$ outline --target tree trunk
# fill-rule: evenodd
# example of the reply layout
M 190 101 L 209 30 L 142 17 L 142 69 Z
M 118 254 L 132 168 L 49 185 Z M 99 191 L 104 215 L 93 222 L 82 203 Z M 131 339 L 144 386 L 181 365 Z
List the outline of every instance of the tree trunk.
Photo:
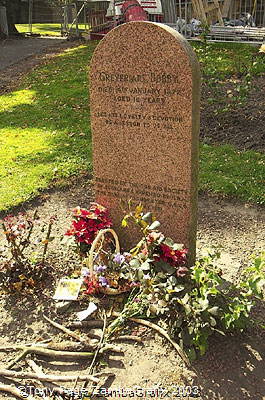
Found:
M 20 34 L 16 28 L 15 24 L 19 22 L 20 12 L 20 0 L 0 0 L 0 5 L 5 6 L 6 8 L 7 23 L 8 29 L 8 34 L 9 36 L 14 35 L 18 36 Z M 1 26 L 0 29 L 1 31 Z

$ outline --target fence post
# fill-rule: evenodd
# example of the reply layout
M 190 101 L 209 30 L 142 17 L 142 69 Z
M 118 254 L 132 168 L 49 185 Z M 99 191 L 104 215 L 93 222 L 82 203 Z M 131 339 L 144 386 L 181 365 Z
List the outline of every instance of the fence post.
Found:
M 6 7 L 2 6 L 0 6 L 0 33 L 2 32 L 5 36 L 9 36 L 8 26 L 7 19 L 6 11 Z

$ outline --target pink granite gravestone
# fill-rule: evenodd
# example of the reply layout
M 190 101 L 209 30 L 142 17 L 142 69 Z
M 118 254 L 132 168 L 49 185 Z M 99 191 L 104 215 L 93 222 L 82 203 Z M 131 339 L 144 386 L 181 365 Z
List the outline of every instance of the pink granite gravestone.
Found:
M 161 230 L 168 236 L 189 248 L 190 262 L 194 261 L 195 255 L 197 212 L 198 146 L 200 76 L 198 63 L 195 55 L 187 41 L 173 29 L 164 25 L 148 22 L 132 22 L 121 25 L 109 32 L 96 48 L 92 60 L 90 74 L 91 119 L 93 140 L 93 155 L 94 187 L 96 201 L 108 207 L 114 220 L 114 226 L 120 234 L 122 245 L 133 246 L 137 239 L 127 230 L 119 226 L 123 215 L 120 199 L 124 200 L 133 199 L 137 205 L 140 201 L 145 207 L 145 211 L 153 211 L 161 223 Z

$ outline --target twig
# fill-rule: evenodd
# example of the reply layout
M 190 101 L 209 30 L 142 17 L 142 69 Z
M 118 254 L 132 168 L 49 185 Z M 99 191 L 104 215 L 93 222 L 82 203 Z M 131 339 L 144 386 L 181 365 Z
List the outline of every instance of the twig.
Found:
M 21 345 L 13 344 L 9 344 L 9 346 L 0 346 L 0 352 L 8 352 L 20 350 L 23 350 L 30 347 L 35 346 L 33 347 L 48 348 L 49 346 L 49 344 L 47 343 L 34 343 L 30 344 L 19 344 Z M 51 340 L 48 341 L 51 342 Z
M 80 342 L 86 342 L 86 340 L 62 325 L 53 321 L 47 317 L 48 316 L 43 315 L 44 319 L 50 323 L 51 324 L 58 329 L 59 329 L 65 333 L 72 337 Z
M 88 373 L 91 373 L 95 362 L 101 348 L 103 342 L 106 326 L 107 319 L 105 311 L 102 312 L 104 312 L 103 317 L 104 315 L 103 325 L 102 334 L 99 342 L 98 345 L 97 349 L 90 365 L 88 369 Z M 83 388 L 87 387 L 86 386 L 86 381 L 83 385 Z
M 101 348 L 103 342 L 106 326 L 106 315 L 104 311 L 104 326 L 103 324 L 102 334 L 96 351 L 95 352 L 95 353 L 89 368 L 88 369 L 88 373 L 91 373 L 92 370 L 98 354 Z
M 28 360 L 27 359 L 27 364 L 32 368 L 33 372 L 34 372 L 40 375 L 41 376 L 45 376 L 45 375 L 42 370 L 42 368 L 37 365 L 32 359 Z M 48 396 L 45 395 L 45 393 L 43 397 L 45 400 L 49 400 Z M 39 384 L 41 384 L 45 387 L 45 384 L 42 384 L 42 382 L 38 381 L 36 382 Z M 52 387 L 50 383 L 49 389 L 50 388 Z
M 110 339 L 113 341 L 124 341 L 122 340 L 129 341 L 135 341 L 139 343 L 143 343 L 142 339 L 140 337 L 133 335 L 122 335 L 118 336 Z
M 25 351 L 32 348 L 37 349 L 47 349 L 59 351 L 77 352 L 78 351 L 83 352 L 87 352 L 95 350 L 98 345 L 97 343 L 92 345 L 91 344 L 74 342 L 70 341 L 59 342 L 59 343 L 50 341 L 52 342 L 44 344 L 46 343 L 39 344 L 41 345 L 36 344 L 32 346 L 28 346 L 27 344 L 21 345 L 13 345 L 6 347 L 0 347 L 0 352 L 8 352 L 21 350 Z M 105 353 L 105 351 L 121 352 L 121 348 L 113 344 L 106 344 L 103 349 Z M 17 357 L 12 363 L 20 361 L 26 354 L 22 355 L 23 353 Z
M 21 254 L 22 254 L 25 248 L 28 247 L 30 238 L 33 230 L 34 224 L 35 223 L 33 222 L 32 223 L 29 230 L 28 234 L 23 246 L 22 245 Z M 36 209 L 33 215 L 33 221 L 34 221 L 37 219 L 37 211 Z
M 18 389 L 15 387 L 10 386 L 12 385 L 8 385 L 0 384 L 0 391 L 2 391 L 8 393 L 9 393 L 14 396 L 20 399 L 26 400 L 24 399 L 27 398 L 29 400 L 34 400 L 34 397 L 33 397 L 29 395 L 28 394 L 26 398 L 25 395 L 22 395 L 22 392 Z
M 88 328 L 93 328 L 91 327 L 102 328 L 104 324 L 105 323 L 101 320 L 90 320 L 86 321 L 76 321 L 72 322 L 67 325 L 68 328 L 83 328 L 81 327 Z
M 52 350 L 39 347 L 29 347 L 24 350 L 17 358 L 8 365 L 7 369 L 11 369 L 14 365 L 28 354 L 32 354 L 33 353 L 35 354 L 53 358 L 63 358 L 68 360 L 79 359 L 77 358 L 86 359 L 94 357 L 94 353 L 90 352 L 80 352 L 62 351 Z
M 117 353 L 121 353 L 122 351 L 122 347 L 115 345 L 107 343 L 106 343 L 102 346 L 101 344 L 100 346 L 99 353 L 101 354 L 107 351 L 111 351 Z
M 40 381 L 49 382 L 70 382 L 75 381 L 76 377 L 77 376 L 67 375 L 69 376 L 62 375 L 44 374 L 46 375 L 35 373 L 27 373 L 14 371 L 6 370 L 0 370 L 0 376 L 4 376 L 9 377 L 23 379 L 35 379 Z M 99 383 L 99 379 L 90 375 L 80 375 L 79 378 L 80 381 L 91 381 L 94 383 Z
M 44 263 L 47 251 L 48 246 L 50 239 L 51 232 L 53 224 L 54 223 L 50 221 L 48 227 L 46 237 L 44 241 L 44 246 L 42 256 L 42 264 Z
M 65 390 L 64 388 L 60 386 L 60 387 L 55 384 L 52 381 L 51 383 L 43 382 L 44 383 L 42 384 L 51 389 L 52 393 L 56 393 L 55 392 L 61 395 L 61 396 L 65 395 Z M 37 365 L 35 361 L 31 359 L 27 360 L 28 365 L 32 368 L 33 371 L 41 376 L 45 377 L 45 375 L 41 367 Z
M 7 369 L 10 369 L 26 356 L 28 353 L 28 349 L 24 349 L 17 357 L 8 364 Z
M 167 332 L 162 328 L 155 324 L 149 321 L 142 319 L 131 317 L 132 318 L 127 318 L 132 321 L 146 326 L 151 328 L 155 330 L 167 339 L 172 345 L 178 353 L 184 362 L 189 366 L 191 365 L 189 360 L 186 354 L 185 353 L 177 343 L 171 339 Z M 119 317 L 120 313 L 116 312 L 112 312 L 115 317 Z

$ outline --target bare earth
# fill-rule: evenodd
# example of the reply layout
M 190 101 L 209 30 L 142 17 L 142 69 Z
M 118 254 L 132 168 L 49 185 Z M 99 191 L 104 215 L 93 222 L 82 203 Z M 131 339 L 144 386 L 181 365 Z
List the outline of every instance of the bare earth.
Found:
M 243 335 L 211 338 L 208 354 L 193 364 L 192 368 L 186 368 L 174 350 L 160 337 L 152 331 L 142 331 L 144 345 L 122 343 L 124 356 L 118 355 L 112 356 L 108 367 L 103 370 L 115 372 L 115 379 L 110 383 L 112 388 L 131 388 L 136 385 L 143 388 L 151 388 L 156 385 L 168 388 L 173 385 L 200 386 L 202 400 L 265 400 L 265 359 L 265 332 L 252 328 Z M 213 245 L 219 245 L 223 247 L 220 263 L 228 280 L 237 280 L 241 267 L 252 252 L 258 253 L 265 248 L 264 228 L 265 224 L 265 209 L 260 207 L 201 194 L 199 198 L 198 229 L 197 244 L 199 253 Z M 73 312 L 56 315 L 54 302 L 51 298 L 56 282 L 47 281 L 47 287 L 39 293 L 28 297 L 1 295 L 0 302 L 0 346 L 6 346 L 11 343 L 27 343 L 52 337 L 69 339 L 43 320 L 42 312 L 52 315 L 59 322 L 64 323 L 73 316 Z M 33 212 L 36 208 L 40 216 L 49 216 L 55 214 L 59 217 L 53 232 L 57 238 L 52 244 L 53 259 L 57 266 L 55 273 L 56 279 L 67 274 L 70 265 L 63 263 L 64 252 L 59 240 L 69 225 L 70 219 L 69 210 L 78 205 L 87 207 L 91 199 L 90 187 L 88 178 L 84 176 L 67 188 L 46 191 L 38 198 L 14 210 L 14 214 L 22 210 Z M 13 79 L 47 58 L 46 54 L 34 56 L 19 64 L 14 64 L 10 71 L 9 82 L 0 72 L 0 85 L 4 92 L 15 85 Z M 36 360 L 42 366 L 45 372 L 70 372 L 77 375 L 90 365 L 83 363 L 62 363 Z M 0 352 L 0 369 L 5 368 L 15 353 Z M 264 321 L 265 306 L 259 306 L 258 313 Z M 0 394 L 0 399 L 10 399 L 11 395 Z M 3 383 L 9 383 L 6 379 L 0 378 Z M 77 388 L 81 388 L 82 384 L 77 382 Z

